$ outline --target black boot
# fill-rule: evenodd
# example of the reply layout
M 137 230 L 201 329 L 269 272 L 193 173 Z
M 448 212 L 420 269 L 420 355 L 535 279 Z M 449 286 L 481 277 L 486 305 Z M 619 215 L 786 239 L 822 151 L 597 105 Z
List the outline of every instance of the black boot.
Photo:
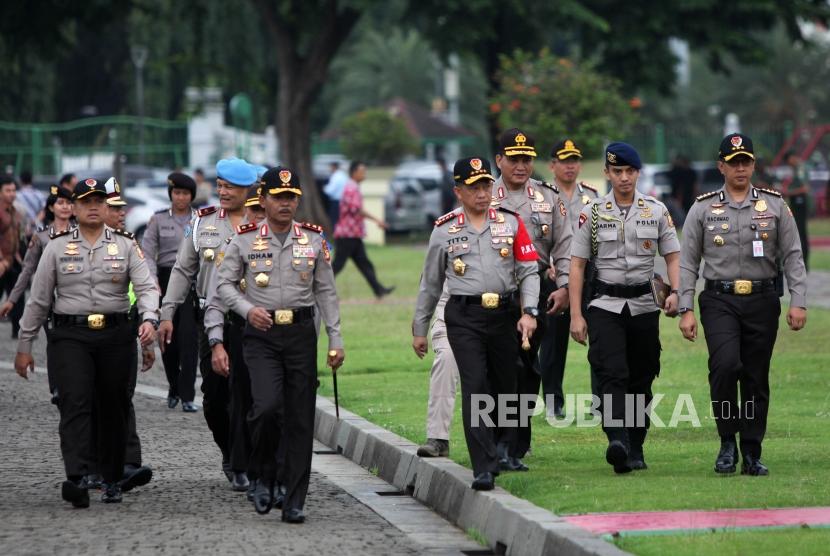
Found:
M 720 449 L 716 461 L 714 469 L 717 474 L 728 474 L 735 473 L 738 457 L 736 442 L 733 440 L 722 440 Z
M 61 493 L 63 500 L 70 502 L 75 508 L 88 508 L 90 504 L 88 491 L 82 480 L 72 481 L 74 480 L 67 480 L 62 483 Z

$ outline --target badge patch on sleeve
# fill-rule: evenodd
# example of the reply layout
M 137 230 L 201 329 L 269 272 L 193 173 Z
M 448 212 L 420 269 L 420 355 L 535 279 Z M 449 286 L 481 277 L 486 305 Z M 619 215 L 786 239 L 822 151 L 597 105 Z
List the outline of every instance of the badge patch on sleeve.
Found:
M 578 226 L 581 228 L 583 224 L 587 221 L 588 217 L 586 214 L 582 213 L 579 214 L 578 222 Z

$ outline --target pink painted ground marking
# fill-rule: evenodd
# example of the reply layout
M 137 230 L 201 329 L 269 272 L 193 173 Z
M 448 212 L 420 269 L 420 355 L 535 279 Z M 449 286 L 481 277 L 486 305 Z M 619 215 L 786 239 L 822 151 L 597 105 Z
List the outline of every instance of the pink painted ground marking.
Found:
M 635 531 L 688 530 L 715 528 L 720 529 L 729 528 L 814 525 L 830 525 L 830 507 L 808 507 L 803 508 L 753 509 L 741 509 L 706 511 L 626 512 L 563 516 L 568 522 L 583 528 L 595 534 L 611 534 L 616 532 Z

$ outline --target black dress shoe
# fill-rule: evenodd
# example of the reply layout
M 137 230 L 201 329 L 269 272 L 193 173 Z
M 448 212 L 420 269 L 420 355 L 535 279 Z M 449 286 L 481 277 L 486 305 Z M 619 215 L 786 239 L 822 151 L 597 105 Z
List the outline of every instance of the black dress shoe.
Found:
M 609 443 L 606 453 L 606 461 L 613 466 L 615 473 L 621 474 L 628 473 L 632 470 L 628 463 L 629 451 L 623 442 L 619 440 L 614 440 Z
M 257 482 L 257 486 L 254 492 L 253 499 L 255 510 L 258 514 L 263 515 L 269 513 L 273 506 L 274 498 L 274 483 L 261 480 Z
M 633 470 L 644 470 L 648 468 L 648 467 L 644 459 L 643 449 L 642 446 L 632 446 L 630 450 L 627 465 Z
M 742 475 L 759 476 L 767 476 L 769 472 L 768 468 L 756 457 L 744 455 L 741 473 Z
M 397 288 L 394 286 L 390 287 L 383 287 L 376 293 L 376 297 L 377 299 L 381 299 L 386 296 L 392 293 Z
M 305 520 L 304 514 L 301 509 L 293 508 L 282 511 L 281 521 L 293 524 L 302 524 Z
M 717 457 L 714 469 L 717 474 L 728 474 L 735 473 L 738 456 L 736 443 L 733 441 L 722 441 L 721 444 L 720 450 Z
M 277 483 L 274 500 L 274 507 L 282 510 L 284 503 L 286 497 L 287 491 L 286 487 L 284 485 Z
M 122 490 L 119 482 L 104 484 L 104 491 L 101 499 L 103 503 L 118 503 L 122 502 Z
M 136 487 L 143 486 L 150 482 L 152 478 L 152 469 L 146 466 L 137 466 L 130 464 L 124 466 L 124 475 L 120 483 L 120 485 L 122 492 L 128 492 Z
M 193 413 L 198 411 L 198 407 L 196 406 L 194 402 L 182 402 L 182 411 L 185 412 L 189 413 Z
M 233 472 L 231 468 L 230 463 L 229 461 L 223 460 L 222 465 L 222 470 L 228 481 L 232 483 L 233 481 Z
M 247 491 L 250 485 L 250 482 L 245 472 L 241 472 L 233 471 L 233 477 L 231 482 L 232 486 L 232 490 L 238 492 L 242 492 Z
M 512 471 L 524 472 L 529 471 L 529 467 L 523 463 L 520 458 L 510 456 L 509 459 L 510 466 Z
M 62 499 L 71 503 L 74 508 L 88 508 L 90 504 L 88 490 L 83 486 L 82 481 L 75 481 L 67 480 L 62 483 L 62 487 L 61 491 Z
M 81 486 L 86 489 L 99 490 L 102 486 L 102 482 L 103 480 L 100 474 L 93 473 L 84 476 L 81 482 Z
M 471 488 L 474 490 L 483 490 L 481 491 L 493 490 L 494 486 L 494 475 L 489 472 L 483 472 L 475 477 L 473 483 L 472 481 Z
M 173 409 L 177 406 L 180 399 L 176 396 L 168 396 L 167 401 L 167 405 L 169 409 Z
M 55 405 L 59 405 L 59 397 L 57 388 L 54 388 L 51 392 L 51 400 L 50 398 L 51 403 Z

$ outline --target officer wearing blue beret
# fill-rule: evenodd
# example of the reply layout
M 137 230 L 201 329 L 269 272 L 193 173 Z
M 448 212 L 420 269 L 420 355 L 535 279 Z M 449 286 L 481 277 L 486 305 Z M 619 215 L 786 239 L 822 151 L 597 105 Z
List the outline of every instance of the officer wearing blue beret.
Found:
M 228 239 L 235 234 L 245 215 L 245 204 L 250 187 L 257 182 L 257 169 L 241 158 L 221 159 L 216 166 L 219 208 L 212 206 L 198 210 L 189 233 L 180 244 L 162 303 L 159 343 L 163 351 L 172 341 L 173 317 L 178 306 L 184 302 L 194 280 L 198 306 L 199 352 L 199 365 L 202 378 L 203 408 L 206 421 L 223 456 L 222 468 L 235 491 L 246 491 L 249 486 L 246 458 L 232 459 L 233 436 L 231 431 L 240 429 L 232 421 L 229 405 L 231 401 L 228 378 L 212 371 L 212 350 L 218 348 L 210 342 L 204 328 L 204 312 L 212 278 L 223 258 Z
M 630 144 L 615 142 L 606 147 L 605 174 L 611 184 L 611 191 L 605 196 L 593 200 L 581 210 L 572 242 L 570 277 L 571 336 L 579 343 L 590 341 L 588 359 L 591 366 L 594 393 L 599 396 L 604 429 L 609 442 L 606 452 L 606 460 L 618 474 L 646 468 L 643 447 L 649 423 L 648 415 L 636 415 L 634 426 L 625 426 L 626 394 L 640 395 L 642 404 L 634 407 L 646 407 L 652 399 L 652 383 L 660 371 L 659 308 L 653 299 L 650 281 L 654 273 L 654 258 L 658 253 L 665 258 L 672 287 L 679 287 L 679 244 L 673 222 L 665 206 L 659 201 L 636 190 L 641 164 L 639 154 Z M 672 291 L 663 305 L 667 314 L 675 316 L 678 300 L 676 289 Z M 584 284 L 592 292 L 587 301 L 587 308 L 583 307 L 583 279 L 588 274 L 591 284 Z M 597 272 L 585 273 L 589 260 Z

